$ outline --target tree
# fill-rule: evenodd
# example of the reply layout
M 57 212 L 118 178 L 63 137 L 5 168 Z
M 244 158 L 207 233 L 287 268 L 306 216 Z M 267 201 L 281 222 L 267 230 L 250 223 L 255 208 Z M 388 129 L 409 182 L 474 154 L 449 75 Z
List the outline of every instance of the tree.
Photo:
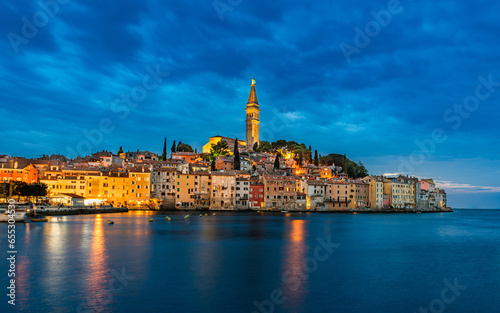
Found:
M 211 163 L 211 170 L 215 172 L 215 163 L 218 157 L 227 155 L 230 153 L 228 143 L 224 140 L 222 140 L 216 143 L 217 144 L 212 143 L 211 148 L 210 154 L 207 157 L 208 159 Z
M 241 164 L 239 151 L 238 146 L 238 140 L 236 137 L 234 145 L 234 170 L 240 170 L 241 168 Z
M 173 144 L 171 148 L 171 152 L 174 153 L 176 152 L 176 142 L 174 139 Z
M 123 149 L 122 146 L 120 146 L 118 151 L 117 154 L 117 155 L 121 155 L 119 154 L 123 153 Z
M 48 191 L 48 187 L 46 184 L 42 183 L 34 183 L 30 185 L 29 184 L 30 189 L 28 197 L 32 196 L 36 198 L 37 201 L 38 199 L 38 197 L 43 197 L 47 195 Z
M 343 157 L 343 163 L 344 173 L 347 173 L 347 161 L 346 154 L 344 154 Z
M 197 150 L 197 148 L 195 148 L 195 153 L 194 151 L 195 155 L 196 157 L 198 155 Z
M 190 145 L 179 142 L 176 149 L 177 152 L 194 152 L 194 151 Z
M 257 151 L 260 152 L 270 152 L 272 151 L 272 147 L 270 143 L 267 141 L 261 141 L 259 144 Z
M 336 154 L 330 154 L 322 158 L 325 164 L 329 166 L 334 165 L 338 166 L 342 166 L 342 169 L 344 173 L 348 174 L 349 177 L 356 178 L 362 178 L 367 176 L 368 172 L 364 166 L 361 162 L 356 163 L 346 157 L 346 155 Z
M 27 183 L 26 182 L 16 181 L 15 183 L 14 181 L 13 191 L 13 195 L 17 195 L 18 199 L 17 201 L 19 202 L 21 196 L 27 196 L 29 193 L 29 187 Z
M 309 147 L 309 157 L 308 159 L 309 163 L 312 163 L 313 160 L 312 155 L 312 148 L 310 144 Z
M 356 178 L 362 178 L 368 176 L 368 172 L 361 161 L 360 160 L 356 166 L 355 171 Z
M 259 145 L 259 143 L 257 142 L 255 142 L 252 149 L 254 152 L 257 152 Z
M 11 194 L 13 186 L 12 183 L 8 182 L 4 182 L 0 184 L 0 195 L 5 198 L 7 199 Z
M 162 159 L 164 161 L 166 161 L 167 157 L 167 152 L 166 148 L 167 140 L 165 136 L 163 148 Z
M 280 165 L 279 160 L 281 155 L 279 154 L 281 153 L 277 153 L 275 158 L 274 167 L 273 166 L 274 170 L 278 170 L 280 169 Z
M 318 154 L 317 150 L 315 150 L 314 159 L 314 164 L 315 166 L 319 166 L 319 161 Z

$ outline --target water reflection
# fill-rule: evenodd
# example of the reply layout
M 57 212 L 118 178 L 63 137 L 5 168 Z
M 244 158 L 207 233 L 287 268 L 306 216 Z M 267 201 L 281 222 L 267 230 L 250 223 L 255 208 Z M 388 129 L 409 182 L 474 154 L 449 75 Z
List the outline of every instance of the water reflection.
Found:
M 42 235 L 44 240 L 44 258 L 45 260 L 43 269 L 44 275 L 42 275 L 44 282 L 44 286 L 48 293 L 55 295 L 60 292 L 60 288 L 63 283 L 61 280 L 65 273 L 69 271 L 67 256 L 67 252 L 69 248 L 67 245 L 68 241 L 67 225 L 59 223 L 50 223 L 44 226 L 46 226 Z
M 31 239 L 32 227 L 35 227 L 31 224 L 25 224 L 25 234 L 23 238 L 22 247 L 22 252 L 18 256 L 16 267 L 16 277 L 8 277 L 16 279 L 16 284 L 18 296 L 18 304 L 22 305 L 26 305 L 29 301 L 31 297 L 31 272 L 30 268 L 31 264 L 30 259 L 25 251 L 30 251 L 31 247 Z
M 302 307 L 308 283 L 308 278 L 307 273 L 304 269 L 304 263 L 307 257 L 308 246 L 306 242 L 307 232 L 306 227 L 308 223 L 304 220 L 295 219 L 289 222 L 287 229 L 289 241 L 285 247 L 283 284 L 282 289 L 287 300 L 284 306 L 290 306 L 298 308 Z
M 84 285 L 85 287 L 85 299 L 86 307 L 92 307 L 96 306 L 98 307 L 107 302 L 106 296 L 107 285 L 109 278 L 107 274 L 108 272 L 108 264 L 107 266 L 108 257 L 106 251 L 105 238 L 103 232 L 103 221 L 101 215 L 95 215 L 94 228 L 92 234 L 92 238 L 90 242 L 90 252 L 88 260 L 89 262 L 88 271 L 86 276 Z
M 221 234 L 218 234 L 218 230 L 213 223 L 205 222 L 200 224 L 199 239 L 200 243 L 195 245 L 197 248 L 192 250 L 192 254 L 190 258 L 191 262 L 191 266 L 189 266 L 195 270 L 195 284 L 201 295 L 208 295 L 213 291 L 216 286 L 218 277 L 221 270 L 221 263 L 219 259 L 221 253 L 220 244 L 216 239 Z

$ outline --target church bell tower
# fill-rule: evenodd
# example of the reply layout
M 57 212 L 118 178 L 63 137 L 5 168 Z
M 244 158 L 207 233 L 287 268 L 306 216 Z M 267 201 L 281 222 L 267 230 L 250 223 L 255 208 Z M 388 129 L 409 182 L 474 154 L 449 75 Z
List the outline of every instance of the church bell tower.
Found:
M 246 146 L 248 150 L 252 150 L 255 143 L 259 143 L 259 126 L 260 122 L 259 117 L 260 110 L 259 105 L 257 98 L 255 87 L 256 84 L 254 79 L 252 78 L 251 88 L 248 100 L 245 111 L 246 111 Z

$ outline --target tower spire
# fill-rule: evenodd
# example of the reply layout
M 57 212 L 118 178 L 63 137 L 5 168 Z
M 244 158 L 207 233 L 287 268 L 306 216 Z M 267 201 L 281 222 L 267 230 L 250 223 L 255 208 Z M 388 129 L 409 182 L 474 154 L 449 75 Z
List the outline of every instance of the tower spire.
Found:
M 256 83 L 254 78 L 252 78 L 252 82 L 249 96 L 245 111 L 246 111 L 246 145 L 247 149 L 251 150 L 254 144 L 259 142 L 259 126 L 260 122 L 259 118 L 260 110 L 255 87 Z
M 255 87 L 256 83 L 254 78 L 252 78 L 252 81 L 251 88 L 247 104 L 247 106 L 250 105 L 259 105 L 258 102 Z

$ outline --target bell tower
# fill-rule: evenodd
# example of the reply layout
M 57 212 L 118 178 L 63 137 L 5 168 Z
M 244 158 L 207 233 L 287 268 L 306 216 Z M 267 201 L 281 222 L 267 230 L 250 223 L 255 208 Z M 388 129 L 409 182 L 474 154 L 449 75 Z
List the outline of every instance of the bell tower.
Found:
M 255 88 L 256 83 L 254 79 L 252 78 L 251 88 L 248 100 L 245 111 L 246 111 L 246 145 L 247 149 L 252 150 L 255 143 L 259 143 L 259 126 L 260 122 L 259 117 L 260 110 Z

